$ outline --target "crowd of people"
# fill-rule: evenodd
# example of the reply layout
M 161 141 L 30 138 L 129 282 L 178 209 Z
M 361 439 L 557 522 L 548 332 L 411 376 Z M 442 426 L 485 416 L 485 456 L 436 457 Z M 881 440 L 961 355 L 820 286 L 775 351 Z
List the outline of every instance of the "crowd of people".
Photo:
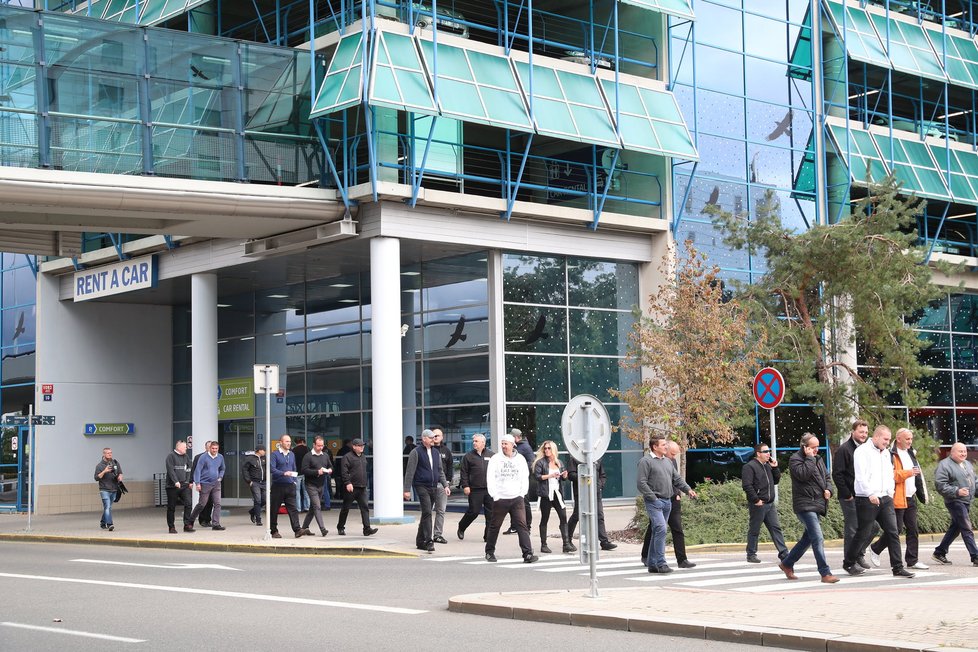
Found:
M 823 583 L 838 583 L 826 559 L 820 522 L 834 494 L 839 501 L 844 521 L 843 570 L 854 577 L 879 564 L 885 549 L 893 576 L 908 578 L 929 567 L 919 557 L 918 505 L 927 502 L 929 492 L 913 447 L 913 431 L 900 427 L 894 436 L 886 425 L 878 425 L 870 435 L 868 422 L 856 419 L 848 437 L 833 453 L 831 477 L 820 453 L 820 440 L 807 432 L 788 461 L 793 511 L 804 529 L 802 537 L 789 550 L 779 523 L 776 501 L 782 471 L 768 444 L 756 444 L 753 458 L 742 469 L 742 484 L 748 507 L 746 561 L 761 564 L 757 554 L 761 525 L 765 527 L 778 553 L 779 567 L 789 580 L 795 580 L 794 566 L 810 548 Z M 486 560 L 494 563 L 499 534 L 515 534 L 525 563 L 538 561 L 531 541 L 532 502 L 540 501 L 540 553 L 552 553 L 547 537 L 552 512 L 556 516 L 564 554 L 577 551 L 572 539 L 579 519 L 576 464 L 565 465 L 553 440 L 543 441 L 535 453 L 518 428 L 501 436 L 499 452 L 492 453 L 483 434 L 472 435 L 472 447 L 459 461 L 459 487 L 469 503 L 455 533 L 460 541 L 481 513 Z M 345 443 L 333 460 L 321 435 L 314 438 L 311 450 L 301 437 L 293 449 L 291 436 L 283 434 L 267 461 L 264 445 L 247 456 L 240 471 L 252 494 L 251 522 L 262 527 L 267 483 L 270 476 L 270 532 L 279 539 L 278 516 L 283 504 L 295 538 L 313 535 L 310 526 L 314 519 L 322 536 L 328 536 L 322 512 L 331 509 L 333 476 L 338 499 L 343 499 L 335 532 L 344 536 L 348 512 L 357 504 L 365 537 L 376 533 L 369 520 L 367 459 L 362 438 Z M 679 445 L 658 434 L 650 440 L 650 451 L 638 463 L 636 484 L 650 522 L 640 555 L 649 573 L 672 573 L 665 556 L 667 530 L 671 531 L 676 562 L 679 568 L 694 568 L 685 551 L 681 511 L 683 497 L 698 497 L 679 472 Z M 418 442 L 406 437 L 403 487 L 405 500 L 417 497 L 421 510 L 416 537 L 416 548 L 433 553 L 436 544 L 445 544 L 444 517 L 454 478 L 454 458 L 440 427 L 422 430 Z M 221 531 L 221 483 L 227 470 L 217 442 L 205 442 L 204 452 L 191 459 L 186 442 L 178 441 L 165 459 L 168 532 L 176 535 L 176 506 L 183 506 L 183 532 L 195 532 L 195 523 Z M 938 564 L 948 564 L 949 545 L 960 535 L 974 565 L 978 567 L 978 552 L 968 511 L 975 492 L 975 472 L 963 443 L 955 443 L 935 470 L 934 485 L 950 515 L 950 526 L 931 556 Z M 100 527 L 113 531 L 112 507 L 124 485 L 122 467 L 107 447 L 94 472 L 103 505 Z M 605 530 L 601 496 L 606 477 L 600 462 L 596 465 L 598 539 L 602 550 L 615 549 Z M 573 512 L 568 519 L 564 496 L 567 481 L 573 489 Z M 197 505 L 192 504 L 192 489 L 198 492 Z M 307 512 L 300 525 L 299 512 Z

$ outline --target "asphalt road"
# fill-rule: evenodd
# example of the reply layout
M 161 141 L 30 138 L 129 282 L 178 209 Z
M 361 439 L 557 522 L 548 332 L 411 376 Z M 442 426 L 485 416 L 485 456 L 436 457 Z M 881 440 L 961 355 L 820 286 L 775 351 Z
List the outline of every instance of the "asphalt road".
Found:
M 0 547 L 3 563 L 0 572 L 0 650 L 99 650 L 112 649 L 207 650 L 421 650 L 497 650 L 529 645 L 551 649 L 648 650 L 650 646 L 663 646 L 671 651 L 700 650 L 734 652 L 748 646 L 491 618 L 447 612 L 448 597 L 462 593 L 557 588 L 586 590 L 588 580 L 577 573 L 528 572 L 530 567 L 504 564 L 492 565 L 460 560 L 341 558 L 175 551 L 78 545 L 2 543 Z M 602 586 L 627 585 L 623 578 L 610 577 Z

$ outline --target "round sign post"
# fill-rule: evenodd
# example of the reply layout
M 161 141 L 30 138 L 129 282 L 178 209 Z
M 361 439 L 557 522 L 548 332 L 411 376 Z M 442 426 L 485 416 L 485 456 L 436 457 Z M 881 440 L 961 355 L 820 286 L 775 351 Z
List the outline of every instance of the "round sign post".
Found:
M 775 419 L 775 409 L 783 400 L 786 388 L 783 376 L 778 370 L 772 367 L 767 367 L 762 369 L 755 375 L 752 386 L 753 395 L 758 406 L 768 410 L 770 422 L 770 437 L 771 459 L 776 459 L 777 445 Z M 777 486 L 775 486 L 775 500 L 777 503 L 778 495 Z

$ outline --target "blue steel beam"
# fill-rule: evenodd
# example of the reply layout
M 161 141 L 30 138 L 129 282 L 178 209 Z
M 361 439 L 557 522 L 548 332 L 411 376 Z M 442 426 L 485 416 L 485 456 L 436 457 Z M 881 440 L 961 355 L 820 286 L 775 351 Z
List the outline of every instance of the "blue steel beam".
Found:
M 594 209 L 594 218 L 590 228 L 596 230 L 610 189 L 621 151 L 616 149 L 610 166 L 610 170 L 606 171 L 606 177 L 604 187 L 600 194 L 596 199 Z M 597 181 L 597 165 L 595 165 L 594 170 L 595 186 Z M 595 151 L 597 149 L 592 146 Z
M 409 204 L 413 209 L 416 205 L 421 184 L 423 179 L 432 140 L 438 116 L 431 116 L 431 123 L 425 143 L 425 147 L 422 158 L 419 170 L 412 170 L 412 194 Z M 411 150 L 412 158 L 417 141 L 416 136 L 412 140 Z
M 938 239 L 947 218 L 950 206 L 950 202 L 945 205 L 944 211 L 933 239 L 931 240 L 928 252 L 923 262 L 925 265 L 929 263 Z M 927 222 L 925 218 L 924 222 L 925 226 L 925 238 L 929 238 L 927 226 L 926 227 Z
M 108 235 L 117 253 L 117 255 L 120 261 L 125 261 L 131 257 L 122 250 L 123 243 L 122 240 L 122 234 L 108 233 Z
M 351 204 L 346 186 L 340 179 L 331 154 L 328 144 L 328 140 L 325 135 L 322 128 L 322 118 L 316 118 L 313 121 L 317 136 L 321 144 L 328 167 L 333 178 L 337 186 L 337 190 L 348 214 L 350 212 Z
M 502 219 L 509 221 L 511 217 L 518 192 L 522 182 L 522 179 L 533 138 L 533 133 L 528 134 L 526 146 L 523 153 L 522 158 L 515 183 L 508 183 L 506 188 L 507 192 L 507 206 L 505 211 L 501 215 Z M 507 164 L 507 172 L 509 167 Z

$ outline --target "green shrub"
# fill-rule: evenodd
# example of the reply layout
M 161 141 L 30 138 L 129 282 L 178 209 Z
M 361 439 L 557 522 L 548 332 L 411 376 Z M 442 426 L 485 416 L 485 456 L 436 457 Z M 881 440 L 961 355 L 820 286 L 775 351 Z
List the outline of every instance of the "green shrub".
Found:
M 749 508 L 739 479 L 718 483 L 702 483 L 694 487 L 699 495 L 698 499 L 682 498 L 683 524 L 687 545 L 746 542 Z M 933 475 L 935 464 L 923 469 L 928 482 L 929 502 L 925 505 L 918 504 L 918 522 L 921 533 L 943 533 L 949 525 L 949 517 L 942 498 L 933 487 Z M 792 510 L 790 478 L 785 473 L 779 486 L 778 515 L 786 541 L 797 541 L 803 533 L 803 528 Z M 842 539 L 844 535 L 843 518 L 838 500 L 833 496 L 829 502 L 828 514 L 821 521 L 822 533 L 827 540 Z M 645 533 L 648 523 L 643 500 L 640 495 L 636 500 L 636 513 L 633 523 L 640 535 Z M 766 528 L 762 527 L 760 541 L 770 541 Z

